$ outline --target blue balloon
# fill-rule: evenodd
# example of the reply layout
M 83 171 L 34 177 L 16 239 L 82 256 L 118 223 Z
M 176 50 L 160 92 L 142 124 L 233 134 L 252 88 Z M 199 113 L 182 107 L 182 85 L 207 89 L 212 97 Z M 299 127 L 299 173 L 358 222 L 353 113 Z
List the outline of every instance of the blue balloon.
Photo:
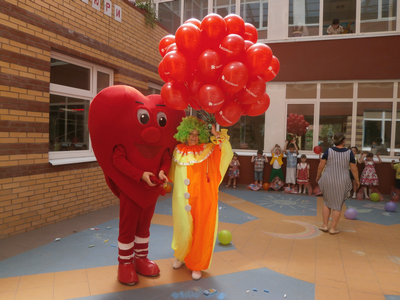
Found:
M 389 212 L 393 212 L 396 211 L 397 206 L 394 202 L 390 201 L 392 202 L 388 202 L 385 206 L 385 210 Z
M 348 219 L 354 219 L 356 218 L 358 213 L 356 209 L 352 208 L 348 208 L 350 209 L 347 209 L 345 213 L 345 217 Z

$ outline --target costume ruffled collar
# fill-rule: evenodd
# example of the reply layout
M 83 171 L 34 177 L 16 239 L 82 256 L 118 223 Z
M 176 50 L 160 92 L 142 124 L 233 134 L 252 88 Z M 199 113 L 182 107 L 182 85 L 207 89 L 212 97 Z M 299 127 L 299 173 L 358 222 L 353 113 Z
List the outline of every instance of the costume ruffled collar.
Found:
M 206 159 L 210 156 L 214 149 L 215 145 L 211 143 L 207 144 L 204 144 L 189 146 L 185 144 L 178 144 L 175 149 L 173 154 L 173 158 L 175 162 L 176 162 L 180 165 L 191 165 L 196 163 L 200 163 Z

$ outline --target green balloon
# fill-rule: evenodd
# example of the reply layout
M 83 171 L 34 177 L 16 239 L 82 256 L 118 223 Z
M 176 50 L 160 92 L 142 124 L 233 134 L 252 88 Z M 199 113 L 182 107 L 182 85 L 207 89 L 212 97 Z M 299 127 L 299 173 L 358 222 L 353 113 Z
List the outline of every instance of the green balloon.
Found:
M 375 202 L 379 201 L 380 199 L 380 197 L 378 193 L 372 193 L 370 197 L 371 200 Z
M 221 244 L 226 245 L 231 243 L 232 239 L 232 234 L 227 230 L 223 230 L 218 233 L 218 239 Z

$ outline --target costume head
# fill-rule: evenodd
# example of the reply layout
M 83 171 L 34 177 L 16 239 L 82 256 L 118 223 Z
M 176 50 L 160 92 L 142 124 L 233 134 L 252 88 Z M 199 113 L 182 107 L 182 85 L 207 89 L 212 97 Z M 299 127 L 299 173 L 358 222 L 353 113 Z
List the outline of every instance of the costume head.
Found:
M 208 142 L 209 138 L 209 131 L 207 130 L 207 126 L 205 122 L 204 121 L 192 116 L 190 116 L 182 119 L 182 121 L 178 127 L 177 129 L 178 131 L 174 136 L 174 138 L 178 141 L 182 143 L 186 143 L 189 139 L 189 135 L 192 131 L 197 130 L 199 133 L 199 141 L 200 143 L 204 143 Z
M 172 137 L 184 115 L 184 111 L 167 108 L 160 95 L 153 95 L 145 96 L 131 86 L 115 85 L 102 90 L 91 102 L 89 113 L 89 127 L 92 146 L 98 162 L 102 168 L 110 188 L 119 197 L 119 190 L 123 190 L 131 198 L 135 199 L 135 190 L 131 187 L 138 183 L 121 172 L 113 164 L 113 150 L 118 144 L 125 147 L 128 161 L 134 161 L 138 169 L 152 172 L 157 175 L 162 155 L 167 148 L 172 153 L 177 141 Z

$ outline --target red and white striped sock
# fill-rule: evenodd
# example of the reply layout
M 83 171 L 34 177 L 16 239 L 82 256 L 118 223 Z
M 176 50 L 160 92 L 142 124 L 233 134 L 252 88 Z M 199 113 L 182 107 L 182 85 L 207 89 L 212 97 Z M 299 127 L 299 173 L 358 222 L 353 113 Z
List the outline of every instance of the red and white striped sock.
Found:
M 142 237 L 135 236 L 134 246 L 135 258 L 139 258 L 139 259 L 143 258 L 147 258 L 148 253 L 149 237 L 145 238 L 140 238 Z

